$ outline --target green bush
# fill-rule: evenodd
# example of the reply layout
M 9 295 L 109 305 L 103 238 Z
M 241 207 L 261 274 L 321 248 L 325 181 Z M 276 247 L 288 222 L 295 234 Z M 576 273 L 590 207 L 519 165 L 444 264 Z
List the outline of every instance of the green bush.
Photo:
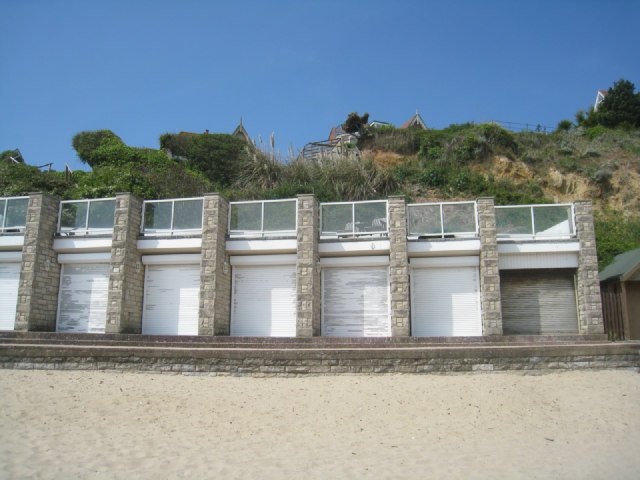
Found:
M 87 131 L 81 132 L 75 135 L 72 140 L 72 145 L 81 160 L 93 168 L 103 163 L 112 161 L 110 157 L 105 157 L 105 152 L 109 152 L 110 148 L 125 147 L 124 142 L 110 130 L 98 130 L 94 131 Z
M 558 124 L 555 132 L 569 132 L 574 125 L 572 121 L 567 119 L 563 119 L 565 120 L 561 120 Z
M 586 134 L 589 139 L 592 140 L 596 138 L 609 130 L 607 128 L 600 125 L 598 125 L 587 129 Z
M 640 218 L 626 218 L 622 212 L 612 210 L 601 214 L 597 214 L 595 220 L 595 228 L 599 270 L 601 270 L 612 262 L 614 257 L 619 254 L 636 248 L 640 248 Z
M 489 123 L 481 125 L 480 128 L 483 136 L 489 145 L 501 148 L 514 154 L 518 154 L 518 146 L 516 141 L 511 133 L 498 125 Z
M 431 167 L 426 170 L 421 174 L 420 178 L 420 182 L 425 186 L 431 188 L 436 188 L 444 186 L 447 182 L 447 178 L 445 170 L 441 168 L 435 167 Z

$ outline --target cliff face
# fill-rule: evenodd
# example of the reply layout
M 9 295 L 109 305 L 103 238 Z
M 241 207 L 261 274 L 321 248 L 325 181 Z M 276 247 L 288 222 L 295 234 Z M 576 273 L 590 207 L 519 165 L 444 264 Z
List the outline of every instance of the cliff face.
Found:
M 518 204 L 530 199 L 538 202 L 547 201 L 557 203 L 590 198 L 598 212 L 615 210 L 631 217 L 640 217 L 640 131 L 607 130 L 601 127 L 549 134 L 530 132 L 511 133 L 496 125 L 479 125 L 452 126 L 447 129 L 415 132 L 413 140 L 405 133 L 400 134 L 396 131 L 374 132 L 373 137 L 366 142 L 363 157 L 370 157 L 377 165 L 394 171 L 404 191 L 414 199 L 427 201 L 443 199 L 469 198 L 481 193 L 499 197 L 502 190 L 511 188 L 515 192 L 531 192 L 527 198 L 510 195 Z M 472 182 L 460 181 L 461 174 L 469 176 L 470 171 Z

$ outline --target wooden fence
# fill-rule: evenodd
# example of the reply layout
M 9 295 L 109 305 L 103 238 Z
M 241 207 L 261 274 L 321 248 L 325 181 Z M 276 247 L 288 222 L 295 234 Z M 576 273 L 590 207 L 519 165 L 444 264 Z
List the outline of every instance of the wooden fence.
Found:
M 616 282 L 601 284 L 601 294 L 603 311 L 604 329 L 610 340 L 625 340 L 625 336 L 622 306 L 622 295 L 620 283 Z

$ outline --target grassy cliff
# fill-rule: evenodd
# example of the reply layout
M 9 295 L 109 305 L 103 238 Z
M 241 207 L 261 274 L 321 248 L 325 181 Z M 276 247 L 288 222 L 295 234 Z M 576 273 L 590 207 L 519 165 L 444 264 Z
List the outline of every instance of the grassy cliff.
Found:
M 194 196 L 209 191 L 220 191 L 230 199 L 281 198 L 312 192 L 322 201 L 359 200 L 381 198 L 391 194 L 405 194 L 411 202 L 470 199 L 482 196 L 494 196 L 497 204 L 568 202 L 579 199 L 591 199 L 596 213 L 596 225 L 601 266 L 609 263 L 615 254 L 640 246 L 640 130 L 614 130 L 598 126 L 548 134 L 532 132 L 510 132 L 494 124 L 461 124 L 438 130 L 402 130 L 391 127 L 365 128 L 359 140 L 360 158 L 327 159 L 311 164 L 293 159 L 284 162 L 276 160 L 230 136 L 221 134 L 186 137 L 168 133 L 160 137 L 161 149 L 144 149 L 128 147 L 109 131 L 83 132 L 73 139 L 82 146 L 80 156 L 88 159 L 93 172 L 75 171 L 68 180 L 62 172 L 41 172 L 36 167 L 0 160 L 0 196 L 19 195 L 34 191 L 46 191 L 63 199 L 106 197 L 121 191 L 130 191 L 147 199 Z

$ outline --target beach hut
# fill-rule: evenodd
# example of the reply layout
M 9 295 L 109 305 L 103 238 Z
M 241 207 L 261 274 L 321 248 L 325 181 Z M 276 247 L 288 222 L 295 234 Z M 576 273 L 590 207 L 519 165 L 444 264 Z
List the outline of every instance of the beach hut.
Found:
M 614 258 L 614 262 L 605 268 L 599 275 L 601 287 L 605 331 L 610 337 L 618 339 L 640 339 L 640 248 L 620 254 Z

